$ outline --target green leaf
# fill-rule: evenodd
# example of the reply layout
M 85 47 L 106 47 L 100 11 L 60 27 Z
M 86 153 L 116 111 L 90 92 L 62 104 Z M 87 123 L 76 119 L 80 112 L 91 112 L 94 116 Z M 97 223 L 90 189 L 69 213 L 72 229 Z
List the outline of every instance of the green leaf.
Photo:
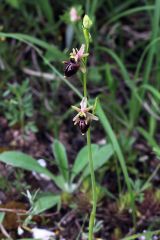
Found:
M 66 182 L 63 176 L 62 175 L 58 175 L 57 177 L 56 175 L 57 185 L 62 191 L 66 191 Z
M 51 5 L 49 1 L 50 0 L 44 0 L 46 1 L 42 0 L 39 0 L 38 3 L 41 9 L 44 14 L 44 15 L 48 21 L 48 22 L 53 23 L 53 14 Z
M 143 88 L 151 92 L 154 97 L 157 98 L 158 101 L 160 101 L 160 91 L 159 91 L 154 87 L 153 86 L 148 84 L 145 84 L 141 86 Z
M 136 212 L 135 205 L 135 199 L 131 185 L 126 163 L 125 160 L 125 158 L 121 150 L 120 146 L 118 142 L 115 134 L 110 123 L 101 106 L 100 102 L 98 102 L 96 110 L 97 114 L 108 137 L 109 137 L 112 144 L 114 150 L 118 158 L 120 165 L 121 166 L 124 177 L 128 190 L 129 194 L 130 194 L 131 202 L 132 214 L 134 224 L 135 222 L 135 210 Z
M 53 56 L 52 60 L 59 61 L 60 61 L 64 60 L 65 56 L 65 54 L 63 53 L 54 45 L 49 44 L 46 42 L 37 38 L 24 34 L 18 33 L 2 33 L 1 31 L 0 36 L 1 36 L 9 38 L 13 38 L 23 42 L 34 44 L 46 50 L 48 54 L 49 51 Z
M 34 206 L 34 214 L 39 214 L 55 206 L 56 205 L 60 204 L 61 200 L 61 197 L 59 195 L 55 196 L 52 193 L 52 195 L 40 197 L 35 203 Z
M 147 141 L 149 145 L 153 148 L 158 148 L 159 146 L 155 139 L 143 128 L 141 127 L 139 127 L 137 128 L 140 133 Z
M 94 171 L 95 171 L 104 165 L 109 159 L 113 154 L 114 152 L 113 148 L 111 144 L 108 144 L 104 146 L 99 148 L 92 156 L 93 160 Z M 84 177 L 88 176 L 90 173 L 90 171 L 89 166 L 87 166 L 84 171 L 83 174 Z
M 9 4 L 13 7 L 18 9 L 20 7 L 20 3 L 19 0 L 6 0 L 8 3 Z
M 119 68 L 123 78 L 126 84 L 129 88 L 133 89 L 135 88 L 135 84 L 134 83 L 131 79 L 128 72 L 126 67 L 122 60 L 121 59 L 113 50 L 106 47 L 97 47 L 97 50 L 100 51 L 105 52 L 113 58 L 113 59 L 117 64 Z
M 102 147 L 97 146 L 99 145 L 93 144 L 92 145 L 92 154 L 94 169 L 95 171 L 105 164 L 110 157 L 111 157 L 113 153 L 113 149 L 111 144 L 106 145 Z M 88 147 L 86 146 L 81 149 L 76 158 L 75 162 L 73 166 L 72 171 L 71 181 L 73 181 L 74 178 L 83 171 L 82 178 L 82 179 L 90 174 L 90 171 L 88 163 Z
M 5 213 L 4 212 L 0 212 L 0 223 L 1 225 L 4 219 L 5 215 Z
M 108 24 L 110 24 L 118 20 L 123 17 L 134 14 L 139 12 L 148 11 L 152 11 L 156 8 L 155 7 L 154 5 L 146 5 L 148 6 L 143 6 L 132 8 L 128 10 L 121 12 L 110 19 L 107 23 Z
M 73 180 L 86 166 L 87 164 L 88 166 L 88 147 L 86 146 L 82 148 L 79 152 L 75 160 L 72 170 L 71 181 L 73 181 Z M 93 156 L 98 150 L 98 147 L 99 149 L 98 145 L 94 144 L 91 145 L 92 151 Z
M 61 142 L 56 139 L 55 139 L 53 144 L 52 145 L 53 152 L 55 157 L 56 162 L 61 174 L 62 174 L 63 177 L 68 183 L 69 179 L 69 172 L 68 161 L 65 147 L 64 146 Z
M 42 173 L 44 174 L 53 180 L 56 184 L 58 187 L 58 178 L 51 173 L 50 171 L 45 168 L 42 167 L 35 159 L 28 155 L 18 151 L 7 151 L 0 154 L 0 161 L 13 166 L 16 167 L 17 167 L 30 171 L 34 171 L 38 173 Z

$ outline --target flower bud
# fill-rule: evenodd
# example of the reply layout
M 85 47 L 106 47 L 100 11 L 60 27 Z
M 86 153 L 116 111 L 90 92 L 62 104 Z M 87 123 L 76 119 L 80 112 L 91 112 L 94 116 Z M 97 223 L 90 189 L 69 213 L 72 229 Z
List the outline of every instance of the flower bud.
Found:
M 85 15 L 83 19 L 83 27 L 87 29 L 90 29 L 92 25 L 92 22 L 88 15 Z
M 71 22 L 75 22 L 79 20 L 80 20 L 80 16 L 79 16 L 76 8 L 74 7 L 73 6 L 70 10 L 70 14 L 69 12 L 70 16 L 70 20 Z

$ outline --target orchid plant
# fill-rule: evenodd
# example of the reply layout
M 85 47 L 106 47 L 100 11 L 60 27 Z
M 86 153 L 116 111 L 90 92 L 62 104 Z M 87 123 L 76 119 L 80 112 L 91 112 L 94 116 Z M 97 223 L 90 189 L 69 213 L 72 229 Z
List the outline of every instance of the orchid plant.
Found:
M 80 104 L 80 108 L 73 106 L 71 107 L 77 112 L 78 112 L 76 116 L 73 119 L 74 125 L 78 125 L 82 134 L 83 135 L 87 134 L 88 155 L 89 161 L 90 171 L 92 186 L 92 202 L 93 206 L 92 211 L 90 216 L 89 227 L 89 234 L 88 238 L 89 240 L 93 240 L 93 231 L 95 219 L 96 211 L 97 196 L 96 191 L 96 184 L 94 170 L 92 154 L 91 142 L 90 131 L 90 125 L 93 119 L 94 120 L 98 121 L 98 117 L 95 116 L 92 111 L 93 111 L 93 106 L 91 106 L 87 107 L 88 104 L 87 99 L 87 72 L 86 70 L 87 58 L 89 55 L 88 51 L 89 47 L 90 40 L 91 38 L 89 30 L 92 24 L 92 22 L 88 16 L 89 15 L 85 15 L 83 19 L 83 30 L 85 42 L 86 43 L 82 45 L 79 50 L 73 48 L 73 50 L 70 54 L 70 56 L 69 60 L 64 62 L 65 66 L 64 69 L 64 73 L 65 77 L 70 77 L 74 75 L 78 70 L 81 70 L 83 78 L 83 93 L 84 97 L 82 99 Z

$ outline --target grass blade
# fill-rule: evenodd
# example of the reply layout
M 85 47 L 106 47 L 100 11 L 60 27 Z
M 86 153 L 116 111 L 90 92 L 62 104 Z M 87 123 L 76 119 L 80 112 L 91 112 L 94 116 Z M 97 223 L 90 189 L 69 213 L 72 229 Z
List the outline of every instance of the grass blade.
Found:
M 114 150 L 119 160 L 125 180 L 125 182 L 127 186 L 128 190 L 130 194 L 131 205 L 132 211 L 133 221 L 134 225 L 136 221 L 136 217 L 135 200 L 134 193 L 133 193 L 127 168 L 125 161 L 125 159 L 123 155 L 120 147 L 115 135 L 109 122 L 102 108 L 100 103 L 98 102 L 96 110 L 98 117 L 99 115 L 100 122 L 101 122 L 108 137 L 109 137 L 112 144 Z
M 52 148 L 55 158 L 57 165 L 62 175 L 66 182 L 69 182 L 69 171 L 68 160 L 65 147 L 64 146 L 61 142 L 56 139 L 55 138 L 53 145 L 52 143 Z
M 59 195 L 55 196 L 57 195 L 50 195 L 48 196 L 43 196 L 38 199 L 34 204 L 34 208 L 33 210 L 35 215 L 38 214 L 39 214 L 55 206 L 55 205 L 59 205 L 61 201 L 61 197 Z
M 143 81 L 143 84 L 147 84 L 148 83 L 152 68 L 155 53 L 156 45 L 157 44 L 151 44 L 147 58 L 145 66 Z M 151 43 L 155 41 L 156 41 L 157 38 L 159 33 L 160 12 L 160 1 L 158 0 L 156 0 L 154 8 L 154 14 L 153 21 L 152 25 L 153 25 L 152 29 Z M 131 128 L 133 128 L 138 118 L 141 108 L 139 102 L 136 97 L 133 91 L 131 101 L 133 103 L 131 108 L 130 115 Z M 143 89 L 140 95 L 141 100 L 143 101 L 146 91 Z
M 148 6 L 143 6 L 130 9 L 123 12 L 119 14 L 118 14 L 112 18 L 108 21 L 108 24 L 110 24 L 117 21 L 118 20 L 123 17 L 127 17 L 126 16 L 134 14 L 139 12 L 146 11 L 153 11 L 154 9 L 154 5 L 150 5 Z

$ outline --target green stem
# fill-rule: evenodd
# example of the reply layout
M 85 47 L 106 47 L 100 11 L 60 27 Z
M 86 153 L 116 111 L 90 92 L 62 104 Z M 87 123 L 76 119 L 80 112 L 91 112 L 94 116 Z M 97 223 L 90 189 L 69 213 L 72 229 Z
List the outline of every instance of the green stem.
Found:
M 87 76 L 86 72 L 84 73 L 83 74 L 83 89 L 84 97 L 87 97 Z
M 87 138 L 88 154 L 89 164 L 91 177 L 92 189 L 92 210 L 90 215 L 89 226 L 89 240 L 92 240 L 93 238 L 93 233 L 94 223 L 96 212 L 96 205 L 97 201 L 96 192 L 96 184 L 94 170 L 92 154 L 91 144 L 90 127 L 87 132 Z M 84 93 L 84 97 L 87 97 L 87 76 L 85 72 L 83 75 L 83 83 Z
M 90 127 L 87 132 L 87 138 L 88 154 L 89 164 L 91 177 L 92 189 L 92 210 L 90 215 L 89 226 L 89 234 L 88 238 L 89 240 L 93 240 L 93 232 L 95 219 L 96 211 L 97 198 L 96 193 L 96 184 L 94 171 L 93 160 L 92 155 L 91 142 Z M 83 87 L 84 97 L 87 97 L 87 72 L 83 73 Z M 88 52 L 89 47 L 88 43 L 86 47 L 86 52 Z M 87 58 L 86 57 L 84 64 L 85 62 L 85 67 L 86 69 L 87 59 Z
M 92 186 L 92 210 L 90 215 L 89 226 L 89 240 L 92 240 L 93 238 L 93 231 L 95 218 L 96 212 L 96 205 L 97 201 L 96 190 L 96 184 L 94 171 L 92 155 L 91 142 L 90 131 L 90 127 L 89 130 L 87 132 L 87 138 L 88 152 L 89 162 L 91 178 Z

